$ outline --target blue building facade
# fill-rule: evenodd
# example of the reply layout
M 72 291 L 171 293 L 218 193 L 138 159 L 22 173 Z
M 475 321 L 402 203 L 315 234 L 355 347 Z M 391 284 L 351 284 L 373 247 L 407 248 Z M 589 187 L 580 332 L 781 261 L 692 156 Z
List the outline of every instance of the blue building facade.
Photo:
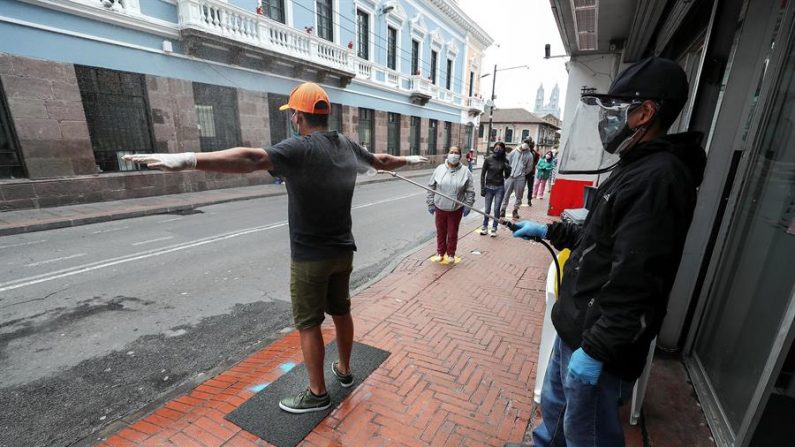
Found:
M 190 173 L 155 175 L 123 162 L 121 155 L 138 152 L 208 151 L 237 146 L 267 146 L 289 136 L 288 115 L 277 108 L 297 83 L 310 80 L 325 86 L 333 103 L 331 125 L 377 152 L 441 156 L 450 145 L 474 147 L 473 128 L 477 126 L 484 106 L 477 89 L 481 52 L 493 42 L 452 0 L 10 0 L 0 0 L 0 192 L 3 196 L 3 209 L 38 207 L 261 183 L 271 180 L 267 174 L 231 177 Z

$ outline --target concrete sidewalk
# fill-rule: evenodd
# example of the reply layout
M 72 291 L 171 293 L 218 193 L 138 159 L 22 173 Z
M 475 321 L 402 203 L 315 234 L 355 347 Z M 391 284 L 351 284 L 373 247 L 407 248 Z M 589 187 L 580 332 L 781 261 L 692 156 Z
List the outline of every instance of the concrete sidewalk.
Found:
M 502 446 L 504 442 L 522 440 L 536 411 L 532 399 L 543 314 L 545 278 L 550 259 L 544 247 L 512 238 L 507 230 L 500 229 L 498 238 L 479 236 L 470 222 L 470 227 L 462 227 L 458 253 L 464 258 L 457 266 L 441 266 L 427 261 L 434 252 L 433 242 L 405 258 L 393 271 L 352 299 L 357 341 L 392 352 L 389 358 L 303 440 L 303 446 L 372 446 L 389 445 L 430 446 Z M 104 446 L 265 446 L 270 445 L 227 421 L 223 417 L 287 371 L 289 366 L 302 361 L 298 333 L 294 331 L 185 394 L 156 409 L 149 409 L 116 422 L 114 434 L 99 441 Z M 675 379 L 651 379 L 649 396 L 658 396 L 658 403 L 646 401 L 655 417 L 644 428 L 625 426 L 628 446 L 712 445 L 696 403 L 687 395 L 693 389 L 681 379 L 681 363 L 675 359 L 657 368 Z M 535 207 L 521 209 L 522 217 L 550 221 L 545 215 L 546 201 L 535 200 Z M 329 318 L 323 328 L 326 342 L 333 340 L 333 329 Z M 626 405 L 623 420 L 629 420 Z
M 245 187 L 209 190 L 198 192 L 156 196 L 142 198 L 45 208 L 0 212 L 0 236 L 47 230 L 129 218 L 155 214 L 173 213 L 225 202 L 283 195 L 287 193 L 284 185 L 271 184 Z M 396 179 L 386 174 L 376 176 L 359 176 L 357 184 L 377 183 Z M 409 178 L 430 176 L 434 169 L 397 171 Z

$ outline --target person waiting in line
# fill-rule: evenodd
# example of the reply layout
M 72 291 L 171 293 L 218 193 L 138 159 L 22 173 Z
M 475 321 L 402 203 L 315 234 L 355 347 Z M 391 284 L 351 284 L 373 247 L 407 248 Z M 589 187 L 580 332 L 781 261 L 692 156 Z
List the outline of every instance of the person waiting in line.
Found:
M 493 153 L 490 157 L 486 158 L 481 169 L 481 196 L 485 198 L 485 206 L 484 211 L 487 215 L 491 215 L 492 209 L 492 205 L 496 215 L 498 208 L 502 202 L 505 191 L 505 180 L 510 174 L 511 170 L 506 158 L 504 143 L 500 142 L 494 144 Z M 491 238 L 497 236 L 498 219 L 493 218 L 492 230 L 488 233 L 489 217 L 484 216 L 482 226 L 480 230 L 480 235 L 490 234 Z
M 533 196 L 539 200 L 543 199 L 547 182 L 550 177 L 553 166 L 553 155 L 551 151 L 548 151 L 538 162 L 536 166 L 535 181 L 532 190 Z
M 509 204 L 510 199 L 512 192 L 515 196 L 515 202 L 512 217 L 517 220 L 520 217 L 518 211 L 521 205 L 523 195 L 526 181 L 525 176 L 530 172 L 533 167 L 533 154 L 530 149 L 530 146 L 526 141 L 508 155 L 508 162 L 511 168 L 511 172 L 505 183 L 505 194 L 501 205 L 499 217 L 504 218 Z
M 551 193 L 552 186 L 554 185 L 557 172 L 558 158 L 558 151 L 554 149 L 550 152 L 552 153 L 552 158 L 551 162 L 552 166 L 552 170 L 550 172 L 550 177 L 547 183 L 546 193 Z
M 532 166 L 531 170 L 525 176 L 525 181 L 527 189 L 527 204 L 529 207 L 532 206 L 533 191 L 533 187 L 535 179 L 536 166 L 541 157 L 539 151 L 535 149 L 535 144 L 531 137 L 529 137 L 523 141 L 528 144 L 533 157 Z
M 239 173 L 268 170 L 287 178 L 289 231 L 291 250 L 291 296 L 294 324 L 298 330 L 309 381 L 308 388 L 279 402 L 280 408 L 293 414 L 320 411 L 330 408 L 331 400 L 326 390 L 323 367 L 325 347 L 320 326 L 327 312 L 333 317 L 340 359 L 332 364 L 332 373 L 344 388 L 355 384 L 350 362 L 354 330 L 350 309 L 349 281 L 353 266 L 353 253 L 356 247 L 352 233 L 351 205 L 357 173 L 364 173 L 370 168 L 389 170 L 406 165 L 427 162 L 426 158 L 418 156 L 398 157 L 386 154 L 372 154 L 340 133 L 328 130 L 328 120 L 331 110 L 331 103 L 327 94 L 317 83 L 303 83 L 296 87 L 280 110 L 290 110 L 290 122 L 297 135 L 265 149 L 240 147 L 215 152 L 129 155 L 124 159 L 153 168 L 168 171 L 195 169 L 214 172 Z M 318 190 L 323 192 L 323 200 L 317 201 Z
M 466 159 L 469 171 L 472 172 L 474 167 L 475 162 L 477 157 L 476 153 L 474 149 L 470 149 L 466 155 Z
M 432 262 L 444 264 L 456 264 L 462 259 L 456 255 L 459 228 L 462 217 L 468 215 L 475 200 L 474 184 L 472 174 L 468 169 L 464 169 L 461 162 L 461 149 L 456 146 L 451 146 L 448 152 L 447 159 L 435 169 L 427 185 L 432 189 L 466 204 L 468 206 L 463 206 L 432 192 L 428 192 L 426 198 L 429 213 L 435 216 L 435 222 L 437 234 L 437 242 L 436 255 L 431 258 Z

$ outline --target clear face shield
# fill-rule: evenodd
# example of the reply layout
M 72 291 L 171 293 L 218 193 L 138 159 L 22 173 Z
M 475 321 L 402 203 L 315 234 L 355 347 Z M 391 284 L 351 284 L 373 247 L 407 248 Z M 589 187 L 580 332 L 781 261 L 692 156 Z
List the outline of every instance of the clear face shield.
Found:
M 559 170 L 560 174 L 597 174 L 606 172 L 614 168 L 620 159 L 620 154 L 631 145 L 638 130 L 630 129 L 627 123 L 628 114 L 644 101 L 608 98 L 593 96 L 584 96 L 578 104 L 566 142 L 560 154 Z

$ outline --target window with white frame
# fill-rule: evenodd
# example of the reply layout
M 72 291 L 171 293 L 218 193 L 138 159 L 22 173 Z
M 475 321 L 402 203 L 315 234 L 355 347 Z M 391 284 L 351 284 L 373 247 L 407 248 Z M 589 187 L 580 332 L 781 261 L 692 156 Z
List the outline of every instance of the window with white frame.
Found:
M 447 59 L 446 74 L 446 88 L 447 90 L 451 90 L 452 84 L 453 62 L 451 59 Z
M 317 20 L 317 35 L 322 38 L 332 42 L 334 41 L 333 26 L 333 9 L 332 0 L 316 0 Z
M 370 15 L 362 10 L 357 9 L 357 56 L 362 59 L 369 60 L 369 25 Z
M 389 69 L 396 70 L 397 68 L 397 30 L 389 25 L 388 30 L 388 36 L 387 59 L 387 65 Z
M 505 132 L 505 139 L 504 139 L 506 143 L 509 143 L 513 141 L 513 129 L 510 127 L 506 127 Z
M 421 74 L 419 66 L 420 43 L 418 40 L 412 39 L 411 60 L 411 75 L 417 75 Z
M 412 42 L 412 75 L 422 75 L 423 71 L 422 66 L 423 56 L 423 47 L 427 34 L 427 29 L 422 14 L 418 14 L 409 20 L 409 25 Z
M 286 23 L 285 7 L 284 0 L 263 0 L 262 2 L 263 14 L 272 19 L 282 23 Z
M 438 55 L 437 51 L 433 50 L 431 52 L 430 78 L 432 83 L 436 85 L 437 79 L 437 73 Z

